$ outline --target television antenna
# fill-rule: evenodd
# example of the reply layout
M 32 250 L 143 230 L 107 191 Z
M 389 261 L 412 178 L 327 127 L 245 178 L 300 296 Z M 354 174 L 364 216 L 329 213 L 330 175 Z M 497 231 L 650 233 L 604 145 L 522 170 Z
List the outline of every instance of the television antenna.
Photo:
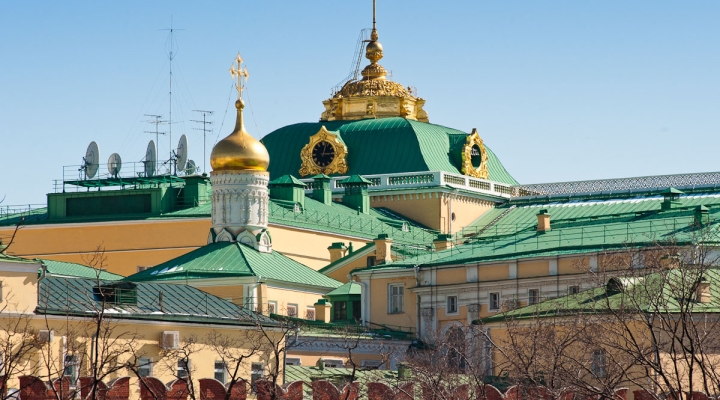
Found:
M 163 29 L 161 30 L 169 31 L 169 35 L 166 41 L 166 47 L 167 53 L 169 60 L 169 118 L 168 122 L 169 126 L 169 143 L 172 144 L 172 62 L 177 53 L 178 49 L 176 41 L 175 42 L 174 32 L 180 30 L 185 30 L 183 29 L 177 29 L 173 28 L 173 17 L 171 14 L 171 23 L 170 28 Z M 172 149 L 170 149 L 170 156 L 172 159 Z
M 159 119 L 163 116 L 159 115 L 143 114 L 146 116 L 152 118 L 154 118 L 154 120 L 149 120 L 146 122 L 150 123 L 155 124 L 156 128 L 154 132 L 150 131 L 144 131 L 144 133 L 148 133 L 152 134 L 154 133 L 156 137 L 155 142 L 157 147 L 156 148 L 156 156 L 159 152 L 159 136 L 160 134 L 165 135 L 165 132 L 159 132 L 159 124 L 168 122 L 166 121 L 162 121 Z
M 122 163 L 121 157 L 118 153 L 114 153 L 109 157 L 107 166 L 109 174 L 114 178 L 118 178 L 118 175 L 121 169 Z
M 157 152 L 155 143 L 151 139 L 147 146 L 144 164 L 144 169 L 145 177 L 150 177 L 158 174 L 156 169 L 157 163 Z
M 174 152 L 175 158 L 175 173 L 177 176 L 178 169 L 178 165 L 181 171 L 185 169 L 185 166 L 187 162 L 188 156 L 188 144 L 186 135 L 183 134 L 180 138 L 178 144 L 176 152 Z
M 212 122 L 206 120 L 206 115 L 212 115 L 214 111 L 198 110 L 194 110 L 192 111 L 202 113 L 203 117 L 203 121 L 197 120 L 190 120 L 193 122 L 200 123 L 204 124 L 202 128 L 194 128 L 195 130 L 199 130 L 203 131 L 203 169 L 207 172 L 206 154 L 207 156 L 206 149 L 206 135 L 208 132 L 212 132 L 212 129 L 207 129 L 205 125 L 212 125 Z
M 80 168 L 79 171 L 83 172 L 84 179 L 92 179 L 96 174 L 99 168 L 99 149 L 97 143 L 94 141 L 92 141 L 87 148 L 86 154 L 83 158 L 83 163 Z

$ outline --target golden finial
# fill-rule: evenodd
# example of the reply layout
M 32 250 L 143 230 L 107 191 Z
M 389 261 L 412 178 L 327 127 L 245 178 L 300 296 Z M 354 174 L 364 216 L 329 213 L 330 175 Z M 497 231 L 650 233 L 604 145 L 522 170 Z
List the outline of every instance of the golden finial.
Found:
M 239 53 L 229 71 L 233 78 L 238 80 L 235 86 L 238 93 L 238 99 L 235 103 L 237 111 L 236 127 L 230 135 L 217 143 L 211 152 L 211 165 L 214 171 L 227 170 L 245 170 L 266 171 L 269 164 L 269 155 L 267 150 L 261 142 L 251 136 L 245 129 L 243 118 L 244 103 L 242 99 L 242 92 L 249 76 L 248 68 L 243 66 L 243 60 Z
M 371 64 L 375 65 L 379 60 L 383 58 L 383 48 L 379 41 L 378 43 L 379 36 L 377 32 L 376 25 L 376 0 L 373 0 L 373 26 L 370 38 L 371 39 L 366 48 L 366 58 L 371 61 Z M 380 77 L 386 74 L 379 74 L 375 73 L 373 77 Z

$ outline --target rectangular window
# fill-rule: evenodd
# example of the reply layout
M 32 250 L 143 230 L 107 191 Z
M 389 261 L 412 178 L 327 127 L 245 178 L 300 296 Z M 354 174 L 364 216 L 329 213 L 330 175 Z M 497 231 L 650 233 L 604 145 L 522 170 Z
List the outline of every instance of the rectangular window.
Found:
M 353 317 L 356 321 L 361 319 L 361 302 L 359 301 L 353 301 L 352 305 L 353 309 L 352 311 Z
M 214 378 L 220 382 L 224 384 L 226 383 L 227 379 L 227 370 L 226 365 L 224 361 L 215 361 L 214 366 Z
M 366 265 L 367 267 L 371 267 L 375 265 L 376 259 L 376 257 L 374 256 L 368 256 L 366 260 Z
M 78 377 L 79 368 L 78 357 L 74 355 L 66 354 L 64 358 L 64 365 L 63 376 L 70 377 L 71 383 L 74 387 Z
M 453 314 L 458 312 L 458 297 L 456 296 L 447 296 L 447 300 L 446 311 L 447 314 Z
M 190 360 L 188 359 L 179 359 L 177 363 L 177 372 L 176 374 L 177 378 L 182 379 L 188 377 L 189 373 Z
M 593 375 L 597 378 L 605 378 L 607 375 L 607 369 L 606 354 L 604 350 L 595 350 L 591 355 L 591 371 Z
M 333 321 L 337 321 L 346 320 L 347 318 L 347 302 L 343 301 L 341 302 L 334 302 L 333 305 Z
M 568 293 L 569 295 L 573 295 L 576 294 L 580 292 L 580 287 L 575 285 L 573 286 L 568 286 Z
M 297 317 L 298 313 L 298 305 L 296 304 L 288 304 L 287 309 L 287 316 L 292 317 Z
M 497 293 L 490 293 L 489 296 L 489 309 L 492 310 L 499 310 L 500 308 L 500 293 L 495 292 Z
M 253 362 L 251 365 L 251 384 L 254 389 L 255 385 L 255 384 L 257 380 L 262 378 L 264 375 L 264 365 L 263 363 Z
M 383 361 L 381 360 L 363 360 L 362 363 L 362 367 L 368 369 L 384 369 L 383 366 Z
M 325 367 L 332 368 L 341 368 L 345 367 L 345 364 L 343 360 L 339 359 L 324 359 L 324 361 Z
M 538 289 L 530 289 L 528 292 L 528 304 L 532 305 L 534 304 L 538 304 L 540 301 L 540 290 Z
M 152 376 L 152 359 L 150 358 L 142 357 L 138 359 L 138 375 L 141 377 L 147 377 Z
M 400 313 L 404 312 L 404 284 L 389 284 L 388 287 L 388 313 Z
M 285 361 L 285 365 L 297 366 L 301 366 L 301 359 L 299 358 L 286 358 Z
M 306 308 L 306 312 L 305 319 L 308 320 L 314 321 L 316 319 L 315 312 L 315 308 L 311 306 L 309 306 Z
M 277 301 L 269 301 L 268 304 L 268 313 L 271 314 L 276 314 L 277 312 Z

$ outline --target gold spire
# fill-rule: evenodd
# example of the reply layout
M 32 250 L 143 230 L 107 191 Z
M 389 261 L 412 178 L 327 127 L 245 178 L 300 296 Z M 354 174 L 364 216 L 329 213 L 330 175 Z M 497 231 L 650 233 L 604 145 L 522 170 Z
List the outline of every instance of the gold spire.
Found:
M 266 148 L 261 142 L 254 138 L 245 130 L 242 111 L 245 105 L 242 99 L 242 92 L 249 75 L 247 68 L 242 67 L 243 60 L 238 52 L 236 59 L 237 69 L 234 63 L 231 67 L 230 72 L 234 79 L 237 78 L 236 90 L 238 91 L 238 99 L 235 103 L 237 111 L 236 124 L 232 133 L 217 143 L 212 150 L 210 163 L 214 171 L 225 170 L 247 170 L 266 171 L 269 164 L 269 155 Z

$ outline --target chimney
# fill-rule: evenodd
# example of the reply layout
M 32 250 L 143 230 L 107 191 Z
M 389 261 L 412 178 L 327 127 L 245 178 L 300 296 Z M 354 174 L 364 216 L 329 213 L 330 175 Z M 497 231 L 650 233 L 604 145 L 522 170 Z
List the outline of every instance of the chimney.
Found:
M 712 297 L 710 289 L 710 284 L 705 278 L 701 278 L 697 285 L 695 292 L 695 302 L 700 303 L 706 304 L 711 302 Z
M 274 199 L 291 202 L 297 204 L 304 208 L 305 192 L 306 185 L 291 175 L 284 175 L 272 181 L 270 181 L 268 185 L 269 189 L 269 196 Z
M 695 208 L 694 215 L 694 224 L 698 226 L 702 226 L 707 225 L 710 221 L 709 213 L 709 209 L 702 205 L 700 205 Z
M 326 323 L 330 323 L 331 312 L 330 314 L 331 305 L 324 299 L 320 299 L 314 304 L 315 312 L 315 321 L 320 321 Z
M 375 252 L 375 263 L 376 265 L 389 263 L 392 262 L 392 255 L 391 248 L 393 240 L 386 234 L 379 234 L 377 238 L 374 241 L 376 249 Z
M 663 198 L 663 202 L 661 205 L 661 210 L 668 210 L 679 207 L 682 203 L 679 201 L 680 195 L 685 193 L 672 187 L 662 192 Z
M 439 234 L 433 242 L 434 247 L 436 251 L 440 251 L 455 247 L 454 243 L 452 241 L 452 234 Z
M 537 231 L 542 233 L 547 232 L 551 230 L 551 224 L 550 215 L 546 209 L 541 209 L 537 215 L 538 223 L 537 227 Z
M 347 249 L 343 242 L 335 242 L 327 248 L 330 254 L 330 263 L 334 262 L 342 258 L 346 255 Z
M 331 178 L 324 174 L 320 174 L 310 177 L 314 180 L 312 184 L 312 198 L 324 204 L 328 205 L 332 203 L 332 192 L 330 186 L 330 182 Z
M 353 175 L 339 182 L 343 186 L 345 191 L 342 202 L 351 209 L 358 210 L 358 213 L 369 214 L 370 204 L 368 192 L 368 187 L 372 185 L 372 182 L 359 175 Z

